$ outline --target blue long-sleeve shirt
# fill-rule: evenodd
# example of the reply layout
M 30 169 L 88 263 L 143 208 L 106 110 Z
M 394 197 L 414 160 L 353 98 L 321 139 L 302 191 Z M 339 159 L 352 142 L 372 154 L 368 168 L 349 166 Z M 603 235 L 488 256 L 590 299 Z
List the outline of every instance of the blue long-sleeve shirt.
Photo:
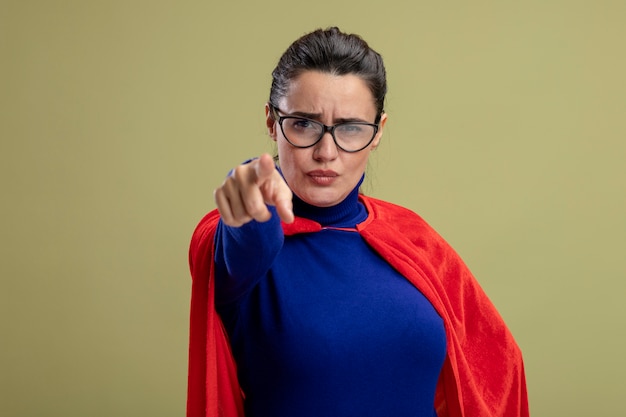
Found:
M 369 416 L 434 416 L 434 391 L 445 356 L 446 344 L 443 322 L 427 299 L 367 245 L 356 231 L 346 231 L 367 218 L 367 211 L 358 200 L 358 186 L 341 204 L 328 208 L 313 207 L 294 197 L 294 214 L 319 222 L 325 228 L 320 232 L 284 237 L 277 213 L 266 223 L 252 222 L 238 228 L 219 225 L 216 234 L 215 268 L 216 286 L 216 306 L 228 332 L 238 368 L 240 384 L 245 394 L 246 417 Z

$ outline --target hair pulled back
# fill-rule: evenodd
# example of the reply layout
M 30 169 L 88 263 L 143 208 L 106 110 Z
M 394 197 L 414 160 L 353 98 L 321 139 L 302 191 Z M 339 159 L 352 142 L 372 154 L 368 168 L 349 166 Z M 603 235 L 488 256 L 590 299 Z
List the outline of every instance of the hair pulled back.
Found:
M 372 93 L 377 111 L 377 123 L 384 110 L 384 101 L 387 90 L 386 73 L 381 55 L 375 51 L 358 35 L 342 33 L 336 26 L 326 29 L 319 29 L 303 36 L 290 45 L 281 57 L 276 67 L 272 73 L 273 80 L 270 92 L 270 103 L 277 106 L 278 100 L 286 95 L 291 81 L 304 72 L 311 70 L 337 75 L 344 75 L 353 74 L 363 78 Z

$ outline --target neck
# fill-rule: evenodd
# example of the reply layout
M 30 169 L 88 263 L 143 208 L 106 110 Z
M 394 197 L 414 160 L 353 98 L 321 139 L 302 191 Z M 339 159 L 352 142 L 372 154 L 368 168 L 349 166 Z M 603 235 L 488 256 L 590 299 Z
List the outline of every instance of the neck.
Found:
M 359 188 L 365 176 L 363 176 L 354 189 L 350 192 L 346 198 L 336 205 L 329 207 L 319 207 L 306 203 L 294 194 L 293 202 L 294 212 L 295 216 L 303 217 L 315 221 L 323 226 L 346 227 L 353 227 L 357 224 L 365 220 L 367 213 L 364 206 L 358 201 L 359 192 Z

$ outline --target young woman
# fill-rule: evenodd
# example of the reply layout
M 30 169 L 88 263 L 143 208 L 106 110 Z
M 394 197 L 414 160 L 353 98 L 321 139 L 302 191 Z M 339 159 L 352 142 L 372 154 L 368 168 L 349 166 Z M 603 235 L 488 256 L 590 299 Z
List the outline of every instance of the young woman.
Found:
M 233 169 L 215 193 L 217 208 L 202 220 L 191 239 L 190 261 L 193 276 L 188 405 L 188 416 L 304 417 L 309 416 L 482 416 L 515 417 L 528 415 L 526 387 L 521 353 L 505 324 L 458 255 L 424 220 L 410 210 L 359 194 L 370 152 L 379 146 L 387 118 L 384 109 L 386 76 L 382 58 L 359 37 L 332 28 L 307 34 L 289 46 L 274 71 L 269 103 L 265 106 L 267 131 L 278 147 L 277 166 L 267 153 Z

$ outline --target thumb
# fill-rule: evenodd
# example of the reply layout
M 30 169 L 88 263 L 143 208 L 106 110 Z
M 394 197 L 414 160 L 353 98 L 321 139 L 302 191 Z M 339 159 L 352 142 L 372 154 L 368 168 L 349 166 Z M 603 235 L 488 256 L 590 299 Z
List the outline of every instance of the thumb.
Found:
M 255 169 L 257 178 L 257 182 L 262 192 L 265 202 L 276 207 L 278 216 L 286 223 L 290 223 L 294 222 L 293 206 L 292 202 L 293 194 L 291 190 L 281 175 L 276 169 L 273 158 L 268 154 L 262 154 L 259 158 Z
M 274 197 L 274 203 L 277 210 L 277 213 L 283 222 L 287 223 L 291 223 L 294 221 L 293 204 L 292 200 L 293 196 L 292 192 L 284 181 L 283 182 L 281 176 L 281 182 Z

